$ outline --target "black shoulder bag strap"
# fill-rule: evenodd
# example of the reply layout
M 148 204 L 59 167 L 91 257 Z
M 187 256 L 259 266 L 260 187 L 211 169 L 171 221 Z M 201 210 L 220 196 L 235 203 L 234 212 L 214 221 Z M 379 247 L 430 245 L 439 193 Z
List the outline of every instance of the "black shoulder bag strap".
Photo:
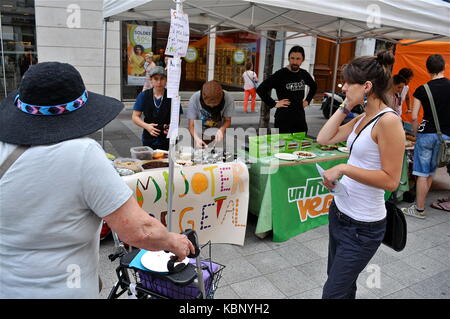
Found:
M 432 95 L 431 91 L 427 83 L 423 85 L 428 96 L 428 97 L 433 115 L 433 117 L 437 134 L 438 135 L 441 142 L 442 143 L 444 143 L 444 138 L 443 140 L 442 134 L 440 129 L 440 125 L 437 113 L 435 106 L 434 99 Z
M 21 146 L 17 146 L 14 150 L 6 159 L 2 164 L 0 167 L 0 180 L 6 172 L 15 161 L 29 148 L 29 146 L 19 145 Z
M 388 111 L 381 113 L 376 116 L 366 124 L 363 128 L 358 134 L 353 141 L 353 142 L 350 148 L 349 155 L 350 156 L 353 146 L 356 140 L 364 130 L 365 129 L 372 123 L 383 116 L 384 114 L 389 113 L 396 113 L 392 111 Z

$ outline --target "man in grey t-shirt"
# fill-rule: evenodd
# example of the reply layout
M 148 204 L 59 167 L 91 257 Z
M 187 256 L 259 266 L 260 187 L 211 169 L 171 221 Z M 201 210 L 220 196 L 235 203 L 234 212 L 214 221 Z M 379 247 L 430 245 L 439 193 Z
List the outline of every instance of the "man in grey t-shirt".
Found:
M 218 142 L 222 141 L 225 135 L 225 130 L 231 126 L 231 119 L 234 113 L 234 101 L 230 94 L 222 89 L 221 85 L 216 81 L 212 80 L 204 84 L 201 91 L 194 93 L 191 98 L 190 98 L 186 115 L 189 121 L 189 130 L 194 140 L 197 147 L 202 148 L 207 145 L 197 133 L 195 129 L 195 121 L 200 120 L 202 123 L 202 136 L 210 136 L 214 134 L 214 138 Z M 213 133 L 209 129 L 217 129 L 217 132 Z

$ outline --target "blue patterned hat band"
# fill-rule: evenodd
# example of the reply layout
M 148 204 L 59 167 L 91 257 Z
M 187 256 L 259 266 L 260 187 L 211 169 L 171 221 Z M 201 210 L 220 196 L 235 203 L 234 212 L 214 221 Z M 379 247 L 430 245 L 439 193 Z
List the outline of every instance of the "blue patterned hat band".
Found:
M 86 89 L 82 95 L 75 100 L 67 103 L 58 105 L 50 106 L 44 106 L 32 105 L 24 102 L 20 100 L 19 93 L 15 98 L 15 104 L 22 112 L 34 115 L 59 115 L 75 111 L 85 105 L 88 99 L 88 93 Z

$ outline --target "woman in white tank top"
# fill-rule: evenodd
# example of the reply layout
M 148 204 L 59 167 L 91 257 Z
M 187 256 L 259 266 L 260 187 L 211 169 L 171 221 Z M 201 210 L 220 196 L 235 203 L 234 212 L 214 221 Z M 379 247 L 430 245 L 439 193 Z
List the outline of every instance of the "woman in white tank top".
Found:
M 355 298 L 356 290 L 356 280 L 359 274 L 363 270 L 377 250 L 384 236 L 386 211 L 384 201 L 384 190 L 394 191 L 398 187 L 402 168 L 405 135 L 401 120 L 388 106 L 387 95 L 392 81 L 389 67 L 395 60 L 389 52 L 381 52 L 375 57 L 359 57 L 346 66 L 343 72 L 345 84 L 342 90 L 346 93 L 346 99 L 340 109 L 329 120 L 320 131 L 317 140 L 321 144 L 334 144 L 345 140 L 349 149 L 354 144 L 347 164 L 340 164 L 324 172 L 324 185 L 330 190 L 334 188 L 337 180 L 342 177 L 341 183 L 347 188 L 348 196 L 336 196 L 330 208 L 329 215 L 330 238 L 328 268 L 328 279 L 324 287 L 323 298 Z M 348 113 L 358 104 L 365 104 L 365 112 L 344 125 L 340 125 Z M 383 115 L 365 127 L 371 120 L 382 114 Z

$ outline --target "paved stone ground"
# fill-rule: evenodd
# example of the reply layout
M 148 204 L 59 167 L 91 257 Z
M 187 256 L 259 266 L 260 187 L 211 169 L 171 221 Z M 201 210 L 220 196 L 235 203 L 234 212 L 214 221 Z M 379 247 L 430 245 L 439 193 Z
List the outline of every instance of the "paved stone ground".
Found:
M 226 265 L 220 285 L 214 298 L 225 299 L 239 299 L 243 298 L 256 299 L 264 298 L 273 299 L 303 299 L 320 298 L 326 278 L 326 273 L 328 238 L 328 226 L 322 226 L 281 243 L 272 243 L 270 235 L 263 240 L 255 236 L 256 217 L 249 215 L 244 246 L 221 244 L 214 244 L 212 248 L 213 259 Z M 450 178 L 444 169 L 439 169 L 432 190 L 427 199 L 427 217 L 424 221 L 407 216 L 408 228 L 408 241 L 405 249 L 398 253 L 382 245 L 368 266 L 361 274 L 357 282 L 357 298 L 421 299 L 425 298 L 450 299 L 450 213 L 430 208 L 431 202 L 450 194 Z M 129 156 L 129 148 L 140 144 L 141 129 L 131 123 L 131 110 L 125 109 L 119 117 L 106 127 L 104 133 L 106 151 L 119 156 Z M 101 242 L 100 255 L 100 272 L 104 285 L 101 297 L 105 299 L 116 281 L 115 272 L 118 262 L 111 263 L 107 256 L 114 251 L 114 243 L 111 236 Z M 260 113 L 248 114 L 243 112 L 242 102 L 236 102 L 236 116 L 233 120 L 233 127 L 257 127 Z M 307 118 L 310 128 L 309 135 L 316 136 L 325 121 L 321 114 L 319 105 L 314 105 L 307 109 Z M 380 271 L 379 286 L 373 287 L 373 268 Z M 407 207 L 410 203 L 400 202 L 398 207 Z M 96 133 L 93 137 L 100 140 L 100 134 Z M 182 118 L 181 125 L 186 125 L 186 119 Z

